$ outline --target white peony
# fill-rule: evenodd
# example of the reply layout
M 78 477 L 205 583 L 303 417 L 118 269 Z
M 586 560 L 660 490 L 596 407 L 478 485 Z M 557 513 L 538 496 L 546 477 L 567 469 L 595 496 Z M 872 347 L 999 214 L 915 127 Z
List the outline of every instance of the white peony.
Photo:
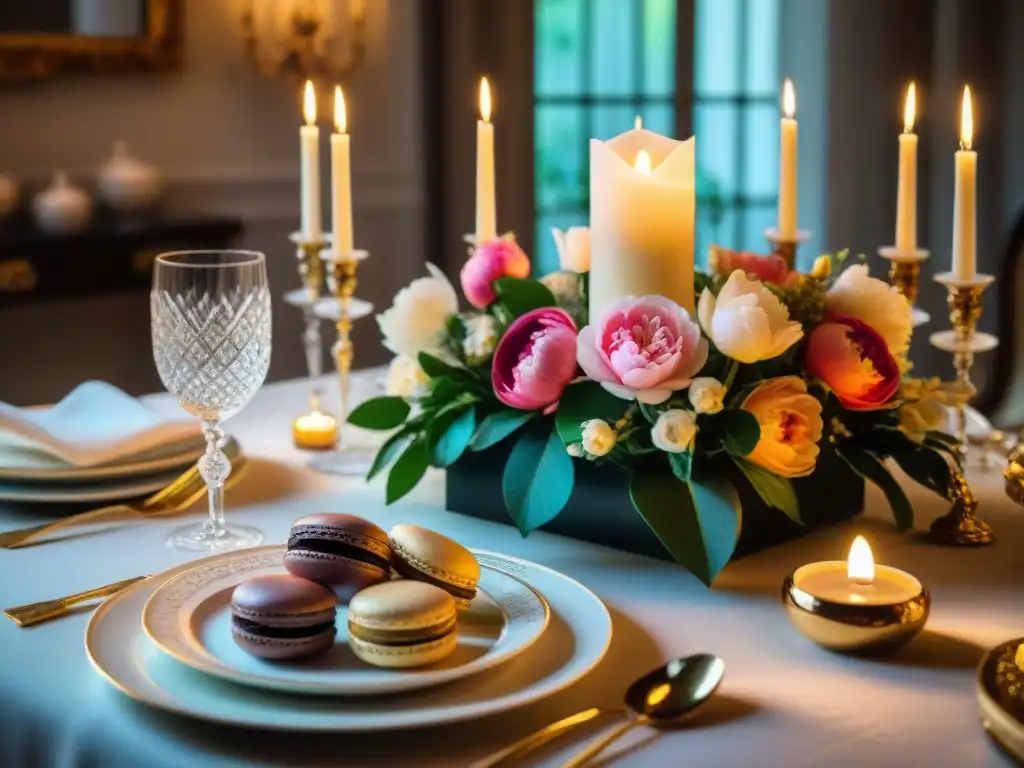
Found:
M 693 379 L 688 390 L 688 397 L 697 414 L 716 414 L 722 410 L 726 393 L 726 389 L 722 382 L 712 377 L 698 377 Z
M 884 281 L 869 276 L 867 265 L 857 264 L 849 267 L 840 274 L 827 293 L 825 301 L 826 309 L 831 313 L 855 317 L 875 329 L 885 340 L 892 355 L 903 355 L 908 349 L 913 328 L 912 309 L 905 297 L 900 294 L 897 288 Z
M 463 352 L 468 362 L 473 366 L 484 362 L 492 356 L 497 344 L 498 336 L 494 318 L 489 314 L 464 315 L 463 324 L 466 330 L 466 334 L 463 340 Z
M 698 431 L 695 414 L 689 411 L 678 409 L 670 409 L 659 414 L 658 419 L 651 431 L 652 442 L 656 448 L 669 453 L 680 453 L 691 449 Z
M 444 274 L 433 264 L 427 263 L 431 277 L 418 278 L 397 293 L 390 308 L 376 317 L 384 338 L 382 344 L 394 353 L 415 359 L 422 350 L 433 354 L 440 352 L 445 334 L 447 318 L 458 312 L 458 297 L 453 287 Z
M 585 422 L 582 426 L 582 448 L 589 454 L 596 456 L 603 456 L 610 452 L 616 443 L 617 436 L 615 431 L 607 422 L 598 419 Z
M 552 228 L 552 233 L 558 252 L 561 270 L 579 273 L 589 272 L 590 268 L 590 231 L 588 227 L 577 226 L 569 228 L 564 232 L 556 228 Z
M 386 395 L 414 399 L 424 397 L 429 391 L 429 378 L 423 370 L 416 359 L 402 355 L 397 355 L 389 365 L 385 385 Z
M 701 295 L 698 306 L 698 316 L 705 333 L 724 354 L 742 363 L 752 363 L 777 357 L 802 338 L 803 332 L 801 324 L 790 320 L 788 310 L 781 300 L 758 280 L 748 278 L 742 270 L 735 270 L 729 277 L 717 297 L 706 287 Z

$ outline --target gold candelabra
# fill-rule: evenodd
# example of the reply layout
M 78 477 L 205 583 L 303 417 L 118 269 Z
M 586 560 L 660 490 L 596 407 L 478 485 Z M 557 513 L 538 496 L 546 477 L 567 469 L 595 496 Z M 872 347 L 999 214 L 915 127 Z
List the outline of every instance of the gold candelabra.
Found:
M 891 284 L 907 299 L 912 308 L 914 326 L 926 324 L 930 319 L 929 315 L 915 306 L 919 291 L 920 264 L 930 256 L 929 250 L 917 249 L 907 252 L 901 251 L 894 246 L 886 246 L 878 249 L 878 254 L 890 262 L 889 276 Z
M 349 380 L 354 354 L 354 346 L 351 336 L 352 325 L 351 302 L 357 287 L 357 270 L 359 263 L 367 257 L 368 253 L 362 250 L 355 250 L 348 253 L 337 254 L 332 249 L 321 254 L 321 258 L 327 267 L 326 280 L 328 288 L 339 304 L 336 325 L 337 339 L 333 349 L 339 376 L 340 394 L 340 420 L 342 424 L 346 423 L 349 412 L 349 399 L 350 391 Z
M 799 245 L 808 240 L 812 234 L 806 230 L 799 230 L 792 236 L 783 236 L 774 228 L 770 228 L 765 231 L 765 237 L 772 246 L 772 253 L 782 257 L 790 270 L 796 269 L 796 258 Z

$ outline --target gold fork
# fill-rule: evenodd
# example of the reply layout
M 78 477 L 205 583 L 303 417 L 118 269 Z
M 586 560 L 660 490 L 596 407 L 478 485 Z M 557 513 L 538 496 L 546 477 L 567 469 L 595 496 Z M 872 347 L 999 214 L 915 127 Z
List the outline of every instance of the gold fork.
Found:
M 193 465 L 167 486 L 154 494 L 142 500 L 109 506 L 87 511 L 44 524 L 0 533 L 0 548 L 14 549 L 21 547 L 57 530 L 87 523 L 108 522 L 125 518 L 146 518 L 170 515 L 188 507 L 205 493 L 206 487 L 197 465 Z M 233 466 L 226 485 L 230 485 L 239 480 L 247 466 L 246 458 L 242 457 L 239 444 L 233 438 L 228 441 L 223 450 Z
M 47 621 L 67 614 L 73 606 L 89 601 L 108 597 L 148 577 L 144 576 L 139 576 L 94 589 L 59 598 L 6 609 L 3 613 L 22 627 L 27 627 Z

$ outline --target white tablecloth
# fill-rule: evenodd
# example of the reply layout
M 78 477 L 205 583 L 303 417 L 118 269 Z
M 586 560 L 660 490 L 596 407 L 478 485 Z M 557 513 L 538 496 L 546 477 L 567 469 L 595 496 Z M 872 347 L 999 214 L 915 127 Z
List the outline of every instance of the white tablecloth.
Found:
M 289 445 L 289 420 L 303 409 L 306 384 L 293 382 L 267 386 L 229 426 L 260 465 L 228 498 L 230 517 L 262 527 L 269 542 L 283 541 L 292 518 L 313 511 L 350 511 L 366 516 L 387 527 L 402 519 L 433 527 L 467 544 L 534 560 L 578 578 L 602 597 L 614 617 L 614 637 L 607 659 L 588 678 L 562 694 L 521 710 L 462 725 L 398 734 L 348 736 L 262 733 L 192 721 L 151 710 L 124 697 L 94 673 L 82 651 L 87 612 L 27 630 L 0 619 L 0 766 L 130 766 L 285 765 L 462 766 L 550 721 L 591 705 L 616 706 L 628 682 L 671 657 L 710 649 L 725 658 L 728 670 L 719 695 L 690 728 L 667 733 L 638 728 L 605 758 L 616 765 L 727 768 L 743 766 L 998 766 L 1010 764 L 983 735 L 975 704 L 974 669 L 985 648 L 1024 633 L 1024 514 L 1003 497 L 998 473 L 971 477 L 982 500 L 981 511 L 1001 537 L 994 547 L 971 550 L 939 549 L 918 535 L 897 535 L 882 497 L 869 488 L 867 517 L 732 563 L 711 592 L 675 565 L 540 533 L 523 540 L 513 528 L 443 512 L 443 479 L 438 472 L 401 504 L 385 509 L 379 485 L 315 474 L 300 468 L 306 457 Z M 778 601 L 780 582 L 793 567 L 812 560 L 843 558 L 854 532 L 868 532 L 879 560 L 914 572 L 932 591 L 934 602 L 928 631 L 892 658 L 872 661 L 832 655 L 810 644 L 791 627 Z M 189 558 L 164 548 L 164 535 L 178 520 L 129 526 L 15 551 L 0 551 L 0 607 L 36 601 L 171 567 Z M 522 765 L 556 765 L 612 721 L 608 717 L 564 739 Z M 911 487 L 919 527 L 924 528 L 944 507 L 937 498 Z M 0 529 L 28 524 L 49 514 L 0 507 Z M 363 374 L 359 382 L 366 388 L 376 374 Z M 164 396 L 160 407 L 175 408 Z

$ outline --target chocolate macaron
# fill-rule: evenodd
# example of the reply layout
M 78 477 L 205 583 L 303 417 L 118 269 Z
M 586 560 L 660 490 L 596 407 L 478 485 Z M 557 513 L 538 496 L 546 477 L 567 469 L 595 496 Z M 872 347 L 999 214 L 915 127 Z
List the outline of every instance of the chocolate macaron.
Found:
M 349 604 L 348 621 L 349 646 L 359 658 L 375 666 L 391 668 L 409 668 L 435 663 L 450 655 L 457 645 L 457 623 L 455 602 L 450 594 L 432 585 L 412 580 L 396 580 L 371 587 L 358 593 Z
M 391 548 L 386 532 L 368 520 L 348 514 L 315 514 L 300 518 L 292 524 L 283 565 L 290 574 L 314 581 L 333 590 L 341 602 L 347 602 L 358 590 L 390 580 Z
M 232 620 L 232 633 L 235 641 L 245 652 L 258 657 L 274 660 L 295 659 L 324 653 L 333 646 L 336 633 L 335 621 L 337 600 L 331 591 L 313 582 L 286 574 L 271 574 L 249 578 L 234 589 L 231 600 Z
M 393 527 L 390 533 L 394 569 L 403 577 L 432 584 L 445 590 L 454 598 L 459 609 L 467 609 L 475 596 L 480 576 L 480 565 L 471 552 L 460 544 L 441 534 L 418 526 L 401 524 Z

